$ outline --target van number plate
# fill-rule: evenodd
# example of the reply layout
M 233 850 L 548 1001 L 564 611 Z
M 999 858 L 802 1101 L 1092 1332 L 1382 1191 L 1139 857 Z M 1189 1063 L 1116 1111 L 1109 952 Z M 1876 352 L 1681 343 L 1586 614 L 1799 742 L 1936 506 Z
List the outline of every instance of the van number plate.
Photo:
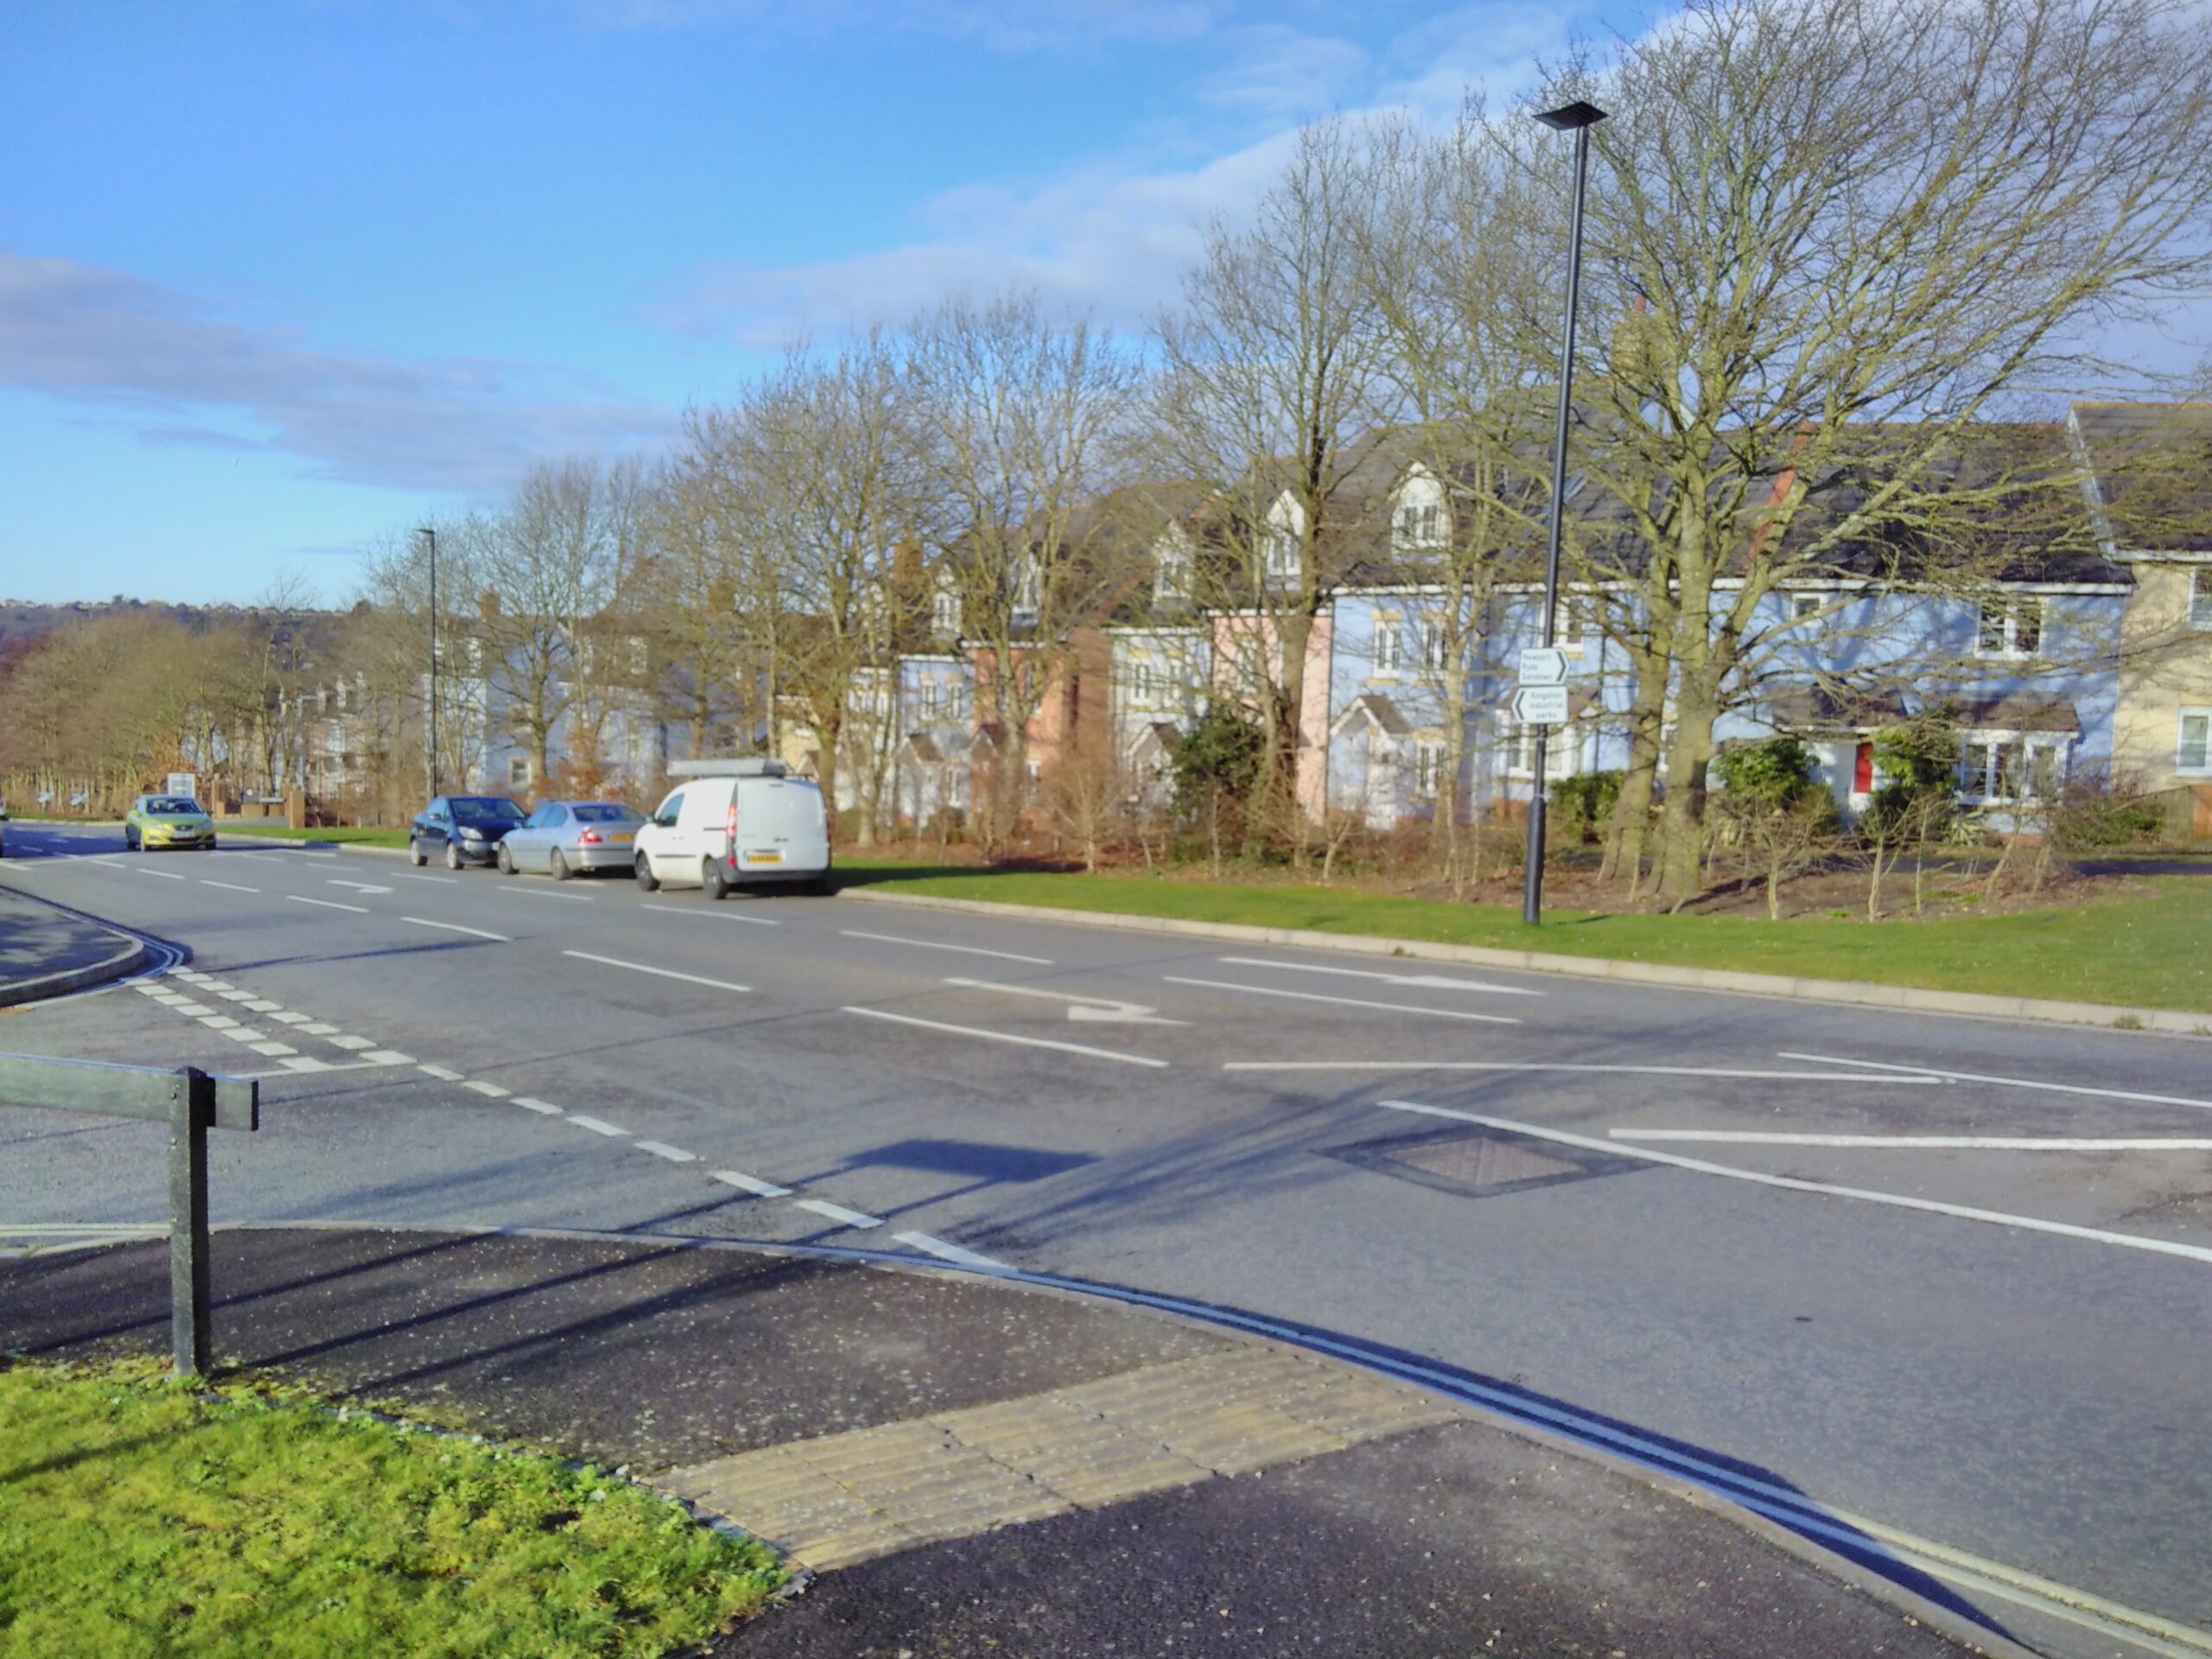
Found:
M 747 855 L 748 861 L 754 863 L 780 863 L 782 855 L 779 851 L 750 850 Z

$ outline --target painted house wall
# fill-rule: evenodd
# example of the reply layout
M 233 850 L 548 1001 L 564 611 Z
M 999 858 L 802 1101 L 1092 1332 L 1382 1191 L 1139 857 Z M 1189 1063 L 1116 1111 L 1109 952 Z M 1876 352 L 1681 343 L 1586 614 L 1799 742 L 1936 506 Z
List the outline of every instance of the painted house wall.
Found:
M 2198 563 L 2144 561 L 2133 565 L 2137 588 L 2126 612 L 2113 745 L 2113 769 L 2154 789 L 2212 788 L 2212 753 L 2202 765 L 2182 753 L 2183 716 L 2212 715 L 2212 626 L 2191 620 L 2192 582 L 2200 620 L 2212 588 L 2212 559 Z

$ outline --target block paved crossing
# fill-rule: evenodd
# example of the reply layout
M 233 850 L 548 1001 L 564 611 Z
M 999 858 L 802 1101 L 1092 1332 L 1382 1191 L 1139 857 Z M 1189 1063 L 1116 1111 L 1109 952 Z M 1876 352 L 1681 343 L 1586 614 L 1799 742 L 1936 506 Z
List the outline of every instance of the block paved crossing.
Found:
M 1459 1408 L 1407 1387 L 1294 1351 L 1254 1347 L 1161 1363 L 1028 1396 L 744 1452 L 669 1473 L 660 1483 L 673 1493 L 772 1543 L 795 1565 L 825 1572 L 918 1547 L 1310 1457 L 1463 1416 Z

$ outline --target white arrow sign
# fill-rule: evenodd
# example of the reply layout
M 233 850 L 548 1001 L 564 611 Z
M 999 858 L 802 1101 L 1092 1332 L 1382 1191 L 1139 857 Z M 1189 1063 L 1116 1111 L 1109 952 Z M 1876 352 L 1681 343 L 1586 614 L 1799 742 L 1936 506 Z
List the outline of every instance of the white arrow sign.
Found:
M 1567 679 L 1567 660 L 1565 652 L 1559 647 L 1528 647 L 1522 652 L 1517 664 L 1517 681 L 1522 687 L 1562 685 Z
M 332 879 L 327 884 L 353 889 L 362 893 L 373 894 L 388 894 L 396 891 L 387 886 L 380 886 L 347 880 Z
M 1514 721 L 1522 726 L 1555 726 L 1566 723 L 1570 716 L 1568 690 L 1564 684 L 1524 684 L 1516 690 L 1510 703 Z
M 1179 1027 L 1189 1022 L 1158 1016 L 1152 1007 L 1138 1003 L 950 976 L 944 982 L 950 985 L 1071 1003 L 1066 1014 L 1071 1021 L 1084 1023 L 1130 1023 Z

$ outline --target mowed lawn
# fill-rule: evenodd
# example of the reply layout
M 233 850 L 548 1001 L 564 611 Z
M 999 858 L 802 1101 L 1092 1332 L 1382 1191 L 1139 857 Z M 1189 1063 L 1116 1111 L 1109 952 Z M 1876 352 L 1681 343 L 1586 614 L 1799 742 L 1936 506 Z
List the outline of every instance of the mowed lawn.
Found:
M 708 1531 L 670 1502 L 592 1470 L 331 1411 L 301 1394 L 237 1382 L 198 1389 L 162 1381 L 149 1361 L 86 1370 L 0 1363 L 0 1656 L 99 1656 L 99 1659 L 646 1659 L 684 1650 L 760 1605 L 785 1577 L 764 1546 Z
M 1240 884 L 1128 875 L 939 870 L 925 867 L 855 861 L 840 864 L 845 886 L 869 885 L 891 892 L 1039 906 L 1310 930 L 1758 973 L 2212 1013 L 2212 875 L 2146 880 L 2142 897 L 2083 907 L 1920 922 L 1758 918 L 1549 912 L 1541 928 L 1525 927 L 1516 906 L 1464 905 L 1292 883 Z

